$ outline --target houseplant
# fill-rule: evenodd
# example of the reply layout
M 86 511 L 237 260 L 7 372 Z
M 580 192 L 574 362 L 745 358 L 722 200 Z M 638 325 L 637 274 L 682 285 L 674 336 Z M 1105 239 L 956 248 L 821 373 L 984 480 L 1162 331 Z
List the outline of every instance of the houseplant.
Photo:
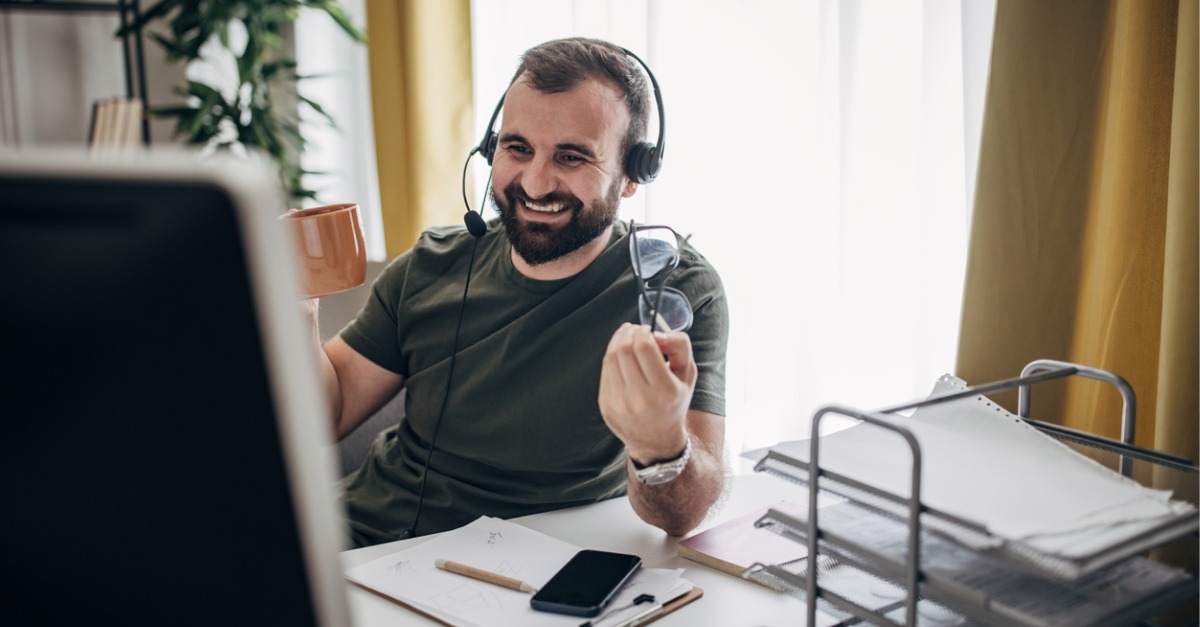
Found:
M 166 20 L 167 32 L 149 34 L 165 50 L 170 61 L 187 63 L 210 62 L 213 54 L 231 57 L 236 68 L 236 79 L 227 78 L 222 82 L 189 77 L 187 84 L 176 88 L 176 93 L 187 98 L 184 104 L 150 108 L 150 115 L 176 119 L 175 134 L 190 143 L 219 151 L 253 146 L 269 154 L 278 163 L 283 183 L 293 201 L 315 197 L 315 191 L 303 187 L 300 157 L 306 144 L 300 130 L 300 108 L 310 109 L 332 125 L 334 121 L 318 103 L 297 93 L 296 62 L 284 51 L 285 35 L 304 8 L 326 12 L 355 42 L 365 42 L 365 34 L 353 25 L 338 0 L 157 0 L 119 33 L 136 32 L 154 20 Z

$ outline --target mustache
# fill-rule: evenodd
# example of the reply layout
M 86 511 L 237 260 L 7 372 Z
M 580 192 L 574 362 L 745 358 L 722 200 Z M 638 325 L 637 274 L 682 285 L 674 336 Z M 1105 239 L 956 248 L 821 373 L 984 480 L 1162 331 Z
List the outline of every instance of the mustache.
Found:
M 571 193 L 558 191 L 552 192 L 535 199 L 528 195 L 518 183 L 514 182 L 504 188 L 504 196 L 511 211 L 517 201 L 527 204 L 531 202 L 538 203 L 561 203 L 570 211 L 574 213 L 582 209 L 585 205 L 578 197 Z

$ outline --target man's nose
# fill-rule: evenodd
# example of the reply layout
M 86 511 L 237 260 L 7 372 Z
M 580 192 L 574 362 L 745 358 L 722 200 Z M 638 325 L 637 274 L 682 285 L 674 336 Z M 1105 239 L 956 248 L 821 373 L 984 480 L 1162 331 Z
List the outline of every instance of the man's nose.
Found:
M 538 156 L 531 160 L 526 170 L 522 176 L 522 186 L 526 194 L 532 199 L 539 199 L 556 190 L 558 186 L 558 179 L 551 159 Z

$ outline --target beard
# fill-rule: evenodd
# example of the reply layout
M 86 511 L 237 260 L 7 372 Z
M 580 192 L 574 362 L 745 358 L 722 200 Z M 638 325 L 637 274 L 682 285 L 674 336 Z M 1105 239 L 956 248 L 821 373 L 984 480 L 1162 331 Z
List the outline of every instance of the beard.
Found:
M 509 240 L 516 252 L 530 265 L 539 265 L 559 259 L 581 248 L 603 234 L 616 219 L 623 181 L 620 177 L 616 177 L 603 198 L 593 201 L 592 206 L 587 206 L 577 197 L 570 193 L 555 192 L 539 198 L 537 202 L 561 202 L 571 218 L 567 224 L 558 228 L 539 223 L 524 223 L 517 217 L 516 202 L 530 200 L 516 181 L 508 185 L 503 191 L 503 199 L 492 188 L 490 196 L 493 206 L 497 209 Z

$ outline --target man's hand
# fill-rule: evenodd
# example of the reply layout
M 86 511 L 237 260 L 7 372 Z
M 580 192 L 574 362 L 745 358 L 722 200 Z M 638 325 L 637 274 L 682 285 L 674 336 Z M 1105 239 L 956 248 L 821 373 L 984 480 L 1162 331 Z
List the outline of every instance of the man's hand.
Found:
M 308 323 L 312 330 L 316 330 L 319 335 L 318 313 L 319 311 L 319 298 L 305 298 L 300 301 L 300 308 L 305 321 Z
M 724 418 L 710 413 L 689 409 L 698 375 L 689 336 L 684 333 L 652 333 L 648 327 L 625 324 L 614 333 L 605 356 L 601 373 L 599 403 L 602 416 L 610 429 L 626 445 L 629 502 L 640 518 L 675 536 L 682 536 L 701 522 L 722 491 L 724 474 L 723 456 Z M 644 485 L 635 478 L 633 461 L 645 466 L 679 457 L 688 437 L 692 443 L 692 455 L 682 474 L 670 482 L 656 485 Z
M 684 333 L 652 333 L 648 327 L 626 323 L 615 332 L 608 347 L 601 372 L 599 401 L 601 413 L 610 430 L 625 443 L 628 455 L 642 466 L 676 457 L 683 451 L 687 435 L 686 416 L 696 382 L 697 372 L 688 335 Z

